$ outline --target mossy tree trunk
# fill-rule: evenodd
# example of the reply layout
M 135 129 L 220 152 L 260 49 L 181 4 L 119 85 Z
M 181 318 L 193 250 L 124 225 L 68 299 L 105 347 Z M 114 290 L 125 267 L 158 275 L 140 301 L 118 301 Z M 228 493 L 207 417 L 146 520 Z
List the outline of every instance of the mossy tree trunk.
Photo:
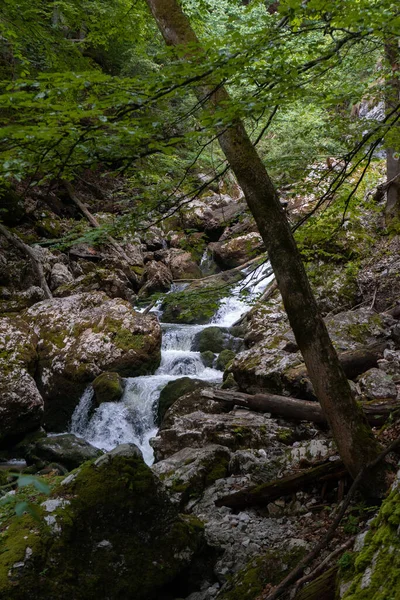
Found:
M 317 396 L 321 404 L 336 441 L 343 462 L 353 477 L 367 464 L 378 455 L 379 447 L 361 409 L 354 400 L 348 381 L 342 369 L 323 320 L 320 315 L 289 225 L 279 201 L 277 193 L 264 166 L 241 121 L 233 121 L 229 128 L 219 132 L 219 143 L 245 195 L 247 203 L 255 219 L 267 249 L 294 335 L 301 351 Z M 187 18 L 176 0 L 146 0 L 167 45 L 188 46 L 188 57 L 196 45 L 200 50 L 200 44 Z M 205 82 L 196 91 L 199 100 L 215 107 L 230 100 L 225 88 Z M 377 473 L 370 473 L 368 479 L 369 491 L 375 490 L 380 493 L 382 487 L 381 478 Z
M 386 150 L 387 182 L 386 220 L 389 225 L 394 218 L 397 222 L 400 218 L 400 147 L 395 148 L 391 147 Z M 396 109 L 400 102 L 400 51 L 398 38 L 394 38 L 386 43 L 385 48 L 385 53 L 389 68 L 391 72 L 391 76 L 386 85 L 385 94 L 385 104 L 386 112 L 389 113 Z M 397 137 L 400 138 L 400 127 L 398 124 L 395 129 L 397 133 Z

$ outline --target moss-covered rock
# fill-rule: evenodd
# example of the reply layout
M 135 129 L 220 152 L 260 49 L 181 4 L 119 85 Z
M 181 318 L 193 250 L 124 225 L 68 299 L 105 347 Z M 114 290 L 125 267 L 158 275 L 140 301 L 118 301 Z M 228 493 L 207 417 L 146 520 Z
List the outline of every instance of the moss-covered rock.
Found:
M 235 358 L 236 354 L 234 351 L 228 349 L 224 349 L 219 355 L 216 362 L 216 368 L 222 371 L 224 371 L 227 367 L 232 361 Z
M 107 371 L 99 375 L 93 382 L 94 396 L 96 404 L 99 405 L 104 402 L 115 402 L 119 401 L 123 393 L 123 385 L 122 380 L 119 374 L 115 372 L 111 372 Z
M 217 354 L 221 352 L 224 348 L 224 334 L 222 329 L 216 326 L 212 326 L 204 329 L 197 334 L 196 335 L 193 341 L 192 348 L 193 351 L 198 351 L 203 352 L 210 351 Z
M 184 577 L 184 571 L 204 545 L 202 524 L 193 517 L 185 518 L 179 515 L 176 506 L 172 504 L 159 480 L 144 463 L 139 452 L 122 447 L 92 463 L 87 463 L 66 479 L 40 507 L 41 517 L 38 521 L 27 515 L 21 518 L 14 518 L 0 539 L 0 597 L 10 600 L 25 600 L 29 598 L 37 600 L 65 600 L 70 597 L 76 600 L 96 600 L 99 596 L 113 600 L 152 600 L 163 597 L 163 590 L 167 585 L 171 587 L 173 598 L 173 582 Z
M 346 561 L 341 560 L 341 571 L 338 584 L 338 597 L 347 600 L 395 600 L 400 597 L 400 544 L 399 537 L 400 515 L 400 497 L 399 480 L 397 479 L 389 496 L 383 503 L 378 515 L 371 524 L 368 533 L 356 542 L 355 547 L 358 551 L 354 554 L 348 553 Z
M 165 414 L 170 407 L 181 397 L 191 392 L 202 390 L 210 385 L 203 381 L 187 377 L 183 377 L 169 382 L 161 391 L 158 404 L 157 415 L 157 420 L 160 425 Z
M 26 311 L 25 316 L 32 323 L 39 336 L 37 381 L 45 400 L 45 427 L 52 431 L 65 431 L 74 409 L 87 384 L 103 371 L 114 371 L 123 376 L 132 376 L 151 373 L 157 368 L 160 360 L 161 330 L 156 317 L 135 312 L 129 303 L 120 299 L 110 299 L 103 293 L 97 292 L 44 301 L 37 304 Z
M 209 368 L 213 367 L 214 362 L 215 358 L 215 355 L 212 351 L 208 351 L 208 350 L 201 353 L 201 359 L 204 365 Z

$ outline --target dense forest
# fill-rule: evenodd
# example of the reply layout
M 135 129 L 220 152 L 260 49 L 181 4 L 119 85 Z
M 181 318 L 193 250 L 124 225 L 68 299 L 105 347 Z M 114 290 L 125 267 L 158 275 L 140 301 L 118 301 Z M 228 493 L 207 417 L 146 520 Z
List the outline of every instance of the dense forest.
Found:
M 0 11 L 0 596 L 6 600 L 290 600 L 391 600 L 400 597 L 399 522 L 400 372 L 400 8 L 390 0 L 46 0 L 2 0 Z

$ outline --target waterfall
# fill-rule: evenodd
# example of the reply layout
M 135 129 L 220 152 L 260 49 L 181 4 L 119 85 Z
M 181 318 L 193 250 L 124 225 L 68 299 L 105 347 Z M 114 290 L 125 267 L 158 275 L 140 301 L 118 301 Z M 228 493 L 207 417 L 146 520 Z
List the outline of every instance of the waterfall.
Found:
M 157 403 L 161 391 L 167 383 L 182 377 L 189 377 L 215 383 L 221 382 L 223 372 L 204 366 L 199 353 L 191 350 L 192 343 L 196 334 L 211 324 L 227 327 L 231 325 L 250 308 L 252 303 L 264 290 L 273 277 L 269 262 L 255 268 L 251 267 L 244 270 L 246 277 L 231 290 L 231 295 L 223 300 L 218 311 L 208 325 L 161 324 L 163 333 L 160 365 L 154 375 L 126 378 L 123 396 L 119 402 L 106 402 L 93 410 L 94 393 L 91 387 L 87 388 L 74 412 L 71 423 L 71 432 L 85 439 L 94 446 L 107 451 L 122 443 L 134 443 L 141 449 L 145 462 L 150 465 L 154 462 L 153 450 L 149 442 L 157 433 L 156 419 Z M 152 309 L 157 315 L 160 311 L 160 304 Z M 245 289 L 247 296 L 241 295 Z

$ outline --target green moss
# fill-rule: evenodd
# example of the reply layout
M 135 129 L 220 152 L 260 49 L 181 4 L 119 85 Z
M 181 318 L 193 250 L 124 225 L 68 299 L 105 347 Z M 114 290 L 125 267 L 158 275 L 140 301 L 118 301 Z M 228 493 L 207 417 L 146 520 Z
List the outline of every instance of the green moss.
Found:
M 221 352 L 220 353 L 217 359 L 216 364 L 216 368 L 220 370 L 224 370 L 229 367 L 236 355 L 236 353 L 231 350 L 227 349 L 226 349 Z
M 398 490 L 394 490 L 384 502 L 378 515 L 374 520 L 366 537 L 363 549 L 359 553 L 354 555 L 350 577 L 341 568 L 340 578 L 345 581 L 350 579 L 352 583 L 349 589 L 344 596 L 344 600 L 395 600 L 400 597 L 400 542 L 398 534 L 398 529 L 400 522 L 400 495 Z
M 101 404 L 103 402 L 115 402 L 119 400 L 123 393 L 123 387 L 121 378 L 119 374 L 115 372 L 104 372 L 93 381 L 93 387 L 97 404 Z

